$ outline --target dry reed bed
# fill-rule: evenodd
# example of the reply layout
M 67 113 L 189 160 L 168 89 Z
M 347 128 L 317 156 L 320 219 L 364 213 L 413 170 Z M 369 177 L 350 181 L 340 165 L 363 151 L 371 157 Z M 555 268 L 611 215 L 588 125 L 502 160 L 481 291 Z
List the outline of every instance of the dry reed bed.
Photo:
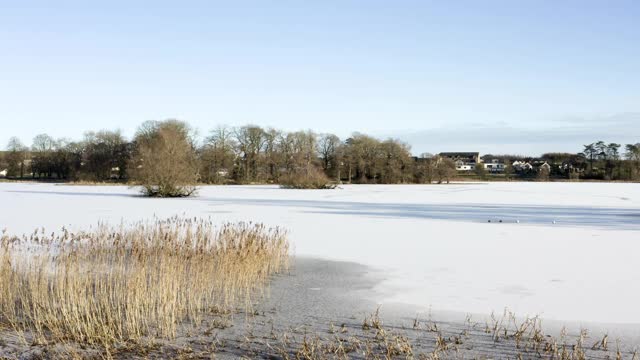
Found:
M 178 326 L 186 321 L 198 325 L 206 312 L 223 312 L 238 307 L 251 307 L 251 298 L 263 290 L 271 275 L 287 268 L 289 247 L 285 231 L 277 228 L 270 229 L 259 224 L 245 223 L 227 224 L 217 229 L 210 220 L 177 218 L 117 226 L 101 224 L 91 231 L 73 233 L 64 229 L 58 234 L 45 234 L 43 229 L 23 238 L 11 237 L 3 233 L 0 243 L 0 324 L 12 328 L 25 343 L 44 344 L 75 342 L 106 347 L 119 342 L 134 342 L 148 336 L 168 338 L 175 336 Z
M 484 323 L 473 322 L 469 314 L 464 323 L 439 323 L 430 319 L 422 320 L 416 317 L 410 327 L 387 326 L 383 324 L 378 308 L 373 314 L 365 317 L 361 324 L 354 324 L 335 326 L 331 323 L 327 334 L 293 330 L 277 333 L 272 331 L 270 336 L 261 342 L 259 338 L 252 343 L 241 344 L 243 348 L 259 347 L 263 344 L 263 353 L 286 360 L 300 359 L 311 360 L 340 359 L 417 359 L 430 360 L 453 359 L 513 359 L 586 360 L 591 359 L 614 360 L 640 360 L 636 346 L 623 346 L 618 340 L 612 341 L 607 334 L 593 338 L 586 329 L 581 329 L 578 334 L 569 335 L 564 327 L 558 337 L 544 333 L 541 319 L 537 317 L 518 318 L 515 314 L 505 311 L 501 317 L 491 314 L 491 320 Z M 261 354 L 259 349 L 255 354 Z

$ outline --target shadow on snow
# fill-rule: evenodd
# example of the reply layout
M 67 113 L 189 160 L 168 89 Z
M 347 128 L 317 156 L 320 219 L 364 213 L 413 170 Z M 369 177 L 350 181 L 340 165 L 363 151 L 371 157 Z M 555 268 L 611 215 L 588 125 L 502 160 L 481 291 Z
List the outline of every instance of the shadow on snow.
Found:
M 302 213 L 361 216 L 372 217 L 446 220 L 470 222 L 499 223 L 500 219 L 504 223 L 543 224 L 551 224 L 555 221 L 557 226 L 576 226 L 631 230 L 640 230 L 640 209 L 632 208 L 618 208 L 571 206 L 521 205 L 499 204 L 494 205 L 478 204 L 453 204 L 379 203 L 313 200 L 281 199 L 256 199 L 236 198 L 197 197 L 193 198 L 181 198 L 181 200 L 202 201 L 212 204 L 218 203 L 218 205 L 235 204 L 271 207 L 275 206 L 296 209 Z M 141 195 L 129 193 L 109 193 L 15 190 L 7 190 L 13 193 L 28 193 L 41 195 L 122 197 L 127 198 L 145 198 Z
M 227 203 L 249 205 L 286 207 L 295 208 L 304 213 L 377 217 L 446 220 L 473 222 L 497 223 L 501 220 L 505 223 L 542 224 L 551 224 L 555 221 L 556 225 L 598 227 L 635 230 L 640 229 L 640 209 L 630 208 L 612 208 L 598 207 L 519 205 L 501 204 L 495 205 L 473 204 L 418 204 L 350 202 L 338 201 L 309 200 L 257 199 L 227 198 L 196 198 L 199 200 L 222 205 Z

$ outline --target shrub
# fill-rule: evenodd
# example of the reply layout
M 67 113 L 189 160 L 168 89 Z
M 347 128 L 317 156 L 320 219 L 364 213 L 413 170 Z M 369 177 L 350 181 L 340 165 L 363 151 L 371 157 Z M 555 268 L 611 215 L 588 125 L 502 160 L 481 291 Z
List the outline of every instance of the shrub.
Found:
M 17 335 L 34 343 L 63 342 L 73 341 L 91 345 L 104 346 L 127 341 L 135 342 L 147 336 L 170 338 L 175 336 L 178 325 L 186 320 L 198 325 L 204 312 L 214 309 L 225 311 L 241 306 L 250 307 L 252 295 L 259 294 L 271 275 L 288 267 L 288 243 L 285 232 L 279 229 L 268 229 L 261 225 L 248 223 L 228 224 L 216 229 L 209 220 L 173 218 L 153 223 L 138 223 L 130 227 L 101 225 L 90 232 L 51 234 L 37 232 L 29 238 L 18 239 L 2 235 L 0 239 L 0 327 L 7 326 L 14 329 Z
M 185 123 L 174 120 L 170 120 L 162 122 L 148 122 L 142 125 L 135 136 L 136 149 L 132 173 L 134 182 L 142 187 L 142 193 L 148 196 L 165 197 L 180 197 L 189 196 L 195 193 L 198 179 L 198 166 L 196 153 L 189 127 Z
M 487 170 L 485 169 L 485 165 L 482 163 L 477 163 L 475 167 L 474 171 L 479 180 L 486 180 L 487 176 Z
M 540 168 L 537 175 L 536 179 L 537 181 L 544 182 L 549 181 L 550 177 L 550 171 L 545 168 Z
M 290 189 L 332 189 L 338 186 L 334 183 L 332 184 L 329 179 L 324 173 L 323 171 L 314 167 L 310 167 L 309 169 L 305 170 L 296 171 L 290 174 L 281 176 L 279 180 L 280 187 Z

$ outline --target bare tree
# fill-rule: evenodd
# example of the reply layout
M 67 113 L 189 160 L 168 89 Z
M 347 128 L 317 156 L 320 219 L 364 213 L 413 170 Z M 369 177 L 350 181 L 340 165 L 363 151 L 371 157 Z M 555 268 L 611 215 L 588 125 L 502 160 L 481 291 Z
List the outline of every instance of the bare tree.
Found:
M 330 134 L 324 134 L 320 136 L 318 143 L 318 148 L 320 156 L 322 163 L 322 167 L 325 173 L 335 176 L 337 174 L 339 166 L 339 156 L 340 139 L 336 135 Z
M 254 125 L 249 125 L 235 129 L 234 132 L 235 139 L 238 145 L 238 150 L 240 158 L 242 181 L 255 181 L 259 174 L 260 157 L 265 141 L 265 134 L 263 129 Z
M 295 170 L 294 147 L 294 135 L 291 133 L 281 133 L 278 138 L 277 146 L 280 157 L 280 168 L 286 173 L 291 173 Z
M 25 168 L 27 148 L 17 137 L 12 137 L 9 141 L 7 147 L 8 155 L 7 153 L 6 159 L 8 167 L 8 172 L 7 176 L 12 177 L 18 177 L 23 178 L 25 173 Z
M 315 164 L 317 157 L 317 135 L 311 131 L 300 131 L 292 134 L 293 146 L 293 160 L 296 171 L 310 172 L 310 170 Z
M 264 141 L 264 163 L 267 180 L 271 182 L 278 181 L 280 174 L 282 159 L 282 155 L 279 151 L 279 142 L 283 132 L 269 127 L 264 133 L 265 140 Z
M 134 179 L 143 189 L 143 193 L 148 196 L 169 197 L 175 197 L 190 196 L 195 192 L 198 179 L 198 165 L 194 141 L 190 127 L 185 123 L 174 119 L 161 122 L 146 122 L 137 132 L 135 141 L 136 145 L 135 155 L 133 159 L 133 169 Z
M 420 183 L 424 183 L 431 184 L 435 177 L 435 162 L 436 160 L 432 154 L 426 153 L 422 153 L 416 160 L 416 168 L 415 172 L 416 180 Z
M 46 134 L 39 134 L 33 139 L 32 150 L 33 154 L 32 165 L 32 170 L 33 176 L 38 175 L 38 177 L 43 177 L 51 178 L 53 174 L 53 156 L 52 156 L 56 146 L 55 140 L 50 136 Z
M 438 156 L 434 158 L 435 164 L 435 172 L 439 185 L 445 180 L 448 184 L 451 179 L 457 175 L 457 172 L 455 162 L 451 159 Z
M 405 183 L 413 180 L 414 166 L 415 162 L 410 153 L 410 149 L 409 145 L 398 140 L 394 139 L 389 139 L 379 144 L 378 149 L 379 153 L 378 157 L 380 160 L 377 167 L 378 175 L 378 179 L 384 183 Z
M 542 181 L 544 182 L 549 181 L 550 176 L 550 172 L 548 168 L 543 166 L 538 170 L 538 173 L 536 179 L 538 181 Z
M 102 130 L 97 132 L 89 132 L 85 134 L 84 149 L 84 170 L 87 175 L 94 180 L 102 181 L 114 178 L 122 179 L 126 178 L 128 163 L 130 159 L 130 145 L 123 136 L 119 130 L 115 131 Z
M 506 180 L 512 180 L 514 173 L 513 165 L 509 162 L 505 163 L 504 174 Z
M 379 156 L 379 149 L 380 141 L 372 137 L 358 133 L 354 133 L 345 143 L 347 157 L 349 161 L 349 175 L 350 181 L 355 177 L 360 183 L 376 182 L 378 173 L 377 168 L 381 159 Z M 352 168 L 354 173 L 352 175 Z
M 201 150 L 200 158 L 201 166 L 201 175 L 203 181 L 211 183 L 224 183 L 232 173 L 235 164 L 236 156 L 236 144 L 233 139 L 231 129 L 225 126 L 218 126 L 205 141 L 205 143 Z
M 485 168 L 484 163 L 480 162 L 476 163 L 474 171 L 479 180 L 485 180 L 487 175 L 487 171 Z

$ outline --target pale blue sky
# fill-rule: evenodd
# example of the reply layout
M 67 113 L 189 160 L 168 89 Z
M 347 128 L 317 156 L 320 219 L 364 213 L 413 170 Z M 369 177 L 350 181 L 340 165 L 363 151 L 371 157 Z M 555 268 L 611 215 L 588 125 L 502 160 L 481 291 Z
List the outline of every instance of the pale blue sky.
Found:
M 129 136 L 143 120 L 177 118 L 188 121 L 204 134 L 218 124 L 239 125 L 250 123 L 289 130 L 310 129 L 345 136 L 354 131 L 404 138 L 413 145 L 414 152 L 469 150 L 498 153 L 538 153 L 544 151 L 579 151 L 584 141 L 640 142 L 640 1 L 363 1 L 102 1 L 0 1 L 0 144 L 3 148 L 10 136 L 17 135 L 28 145 L 37 133 L 79 138 L 88 130 L 120 128 Z

